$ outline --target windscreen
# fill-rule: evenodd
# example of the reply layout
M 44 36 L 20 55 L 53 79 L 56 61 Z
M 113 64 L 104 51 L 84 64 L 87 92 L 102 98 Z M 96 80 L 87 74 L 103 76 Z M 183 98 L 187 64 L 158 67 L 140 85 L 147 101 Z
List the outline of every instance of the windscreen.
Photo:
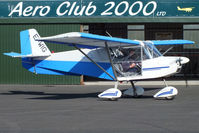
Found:
M 143 43 L 145 44 L 143 48 L 143 59 L 147 59 L 156 58 L 160 56 L 162 56 L 162 55 L 158 50 L 153 44 L 152 42 L 148 41 L 144 41 Z

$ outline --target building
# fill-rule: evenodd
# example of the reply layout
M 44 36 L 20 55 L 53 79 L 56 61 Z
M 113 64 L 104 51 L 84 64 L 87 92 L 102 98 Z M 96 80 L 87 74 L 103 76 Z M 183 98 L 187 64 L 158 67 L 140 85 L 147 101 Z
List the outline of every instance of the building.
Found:
M 199 43 L 198 45 L 199 39 L 199 0 L 185 0 L 181 1 L 177 0 L 145 0 L 141 1 L 135 0 L 116 1 L 106 0 L 98 0 L 94 1 L 88 0 L 80 0 L 76 1 L 70 0 L 67 1 L 63 0 L 23 0 L 25 1 L 12 0 L 8 1 L 0 1 L 0 50 L 0 83 L 3 84 L 60 84 L 79 84 L 82 77 L 72 76 L 59 76 L 37 75 L 31 73 L 22 68 L 21 65 L 20 59 L 15 60 L 5 56 L 1 53 L 13 51 L 20 52 L 20 47 L 19 32 L 26 29 L 33 28 L 37 29 L 41 36 L 46 36 L 75 31 L 88 32 L 103 35 L 110 35 L 116 37 L 143 40 L 154 40 L 177 39 L 186 39 L 195 41 L 194 45 L 177 46 L 172 48 L 170 47 L 159 47 L 163 53 L 167 51 L 166 55 L 182 55 L 190 58 L 190 62 L 181 73 L 174 77 L 190 79 L 197 78 L 199 75 Z M 65 46 L 62 45 L 48 44 L 49 49 L 54 52 L 69 50 L 73 48 Z

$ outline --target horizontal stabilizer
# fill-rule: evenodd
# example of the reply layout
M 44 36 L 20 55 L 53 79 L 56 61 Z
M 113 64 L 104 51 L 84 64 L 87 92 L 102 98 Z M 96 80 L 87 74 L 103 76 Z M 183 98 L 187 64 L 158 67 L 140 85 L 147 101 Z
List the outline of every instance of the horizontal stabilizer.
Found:
M 22 57 L 20 58 L 27 57 L 44 57 L 48 55 L 39 55 L 41 56 L 35 55 L 37 56 L 30 54 L 26 55 L 14 52 L 9 52 L 11 53 L 4 53 L 4 55 L 10 56 L 15 58 L 16 57 Z M 48 56 L 50 56 L 49 54 Z

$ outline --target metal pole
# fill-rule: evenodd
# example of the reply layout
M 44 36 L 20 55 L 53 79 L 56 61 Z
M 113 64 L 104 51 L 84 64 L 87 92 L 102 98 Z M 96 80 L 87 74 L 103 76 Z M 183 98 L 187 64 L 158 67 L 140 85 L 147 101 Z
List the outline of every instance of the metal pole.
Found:
M 106 41 L 105 44 L 105 45 L 109 59 L 112 67 L 113 72 L 115 77 L 117 78 L 117 77 L 114 67 L 111 57 L 109 47 L 108 49 L 108 45 Z
M 163 78 L 164 83 L 167 88 L 168 86 L 168 84 L 167 84 L 165 79 Z

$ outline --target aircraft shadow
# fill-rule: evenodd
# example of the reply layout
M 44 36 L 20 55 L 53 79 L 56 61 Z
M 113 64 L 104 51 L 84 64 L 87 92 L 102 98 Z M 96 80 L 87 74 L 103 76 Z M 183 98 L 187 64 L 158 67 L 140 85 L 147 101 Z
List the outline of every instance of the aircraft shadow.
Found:
M 127 99 L 153 99 L 153 96 L 151 95 L 144 95 L 142 96 L 135 97 L 127 96 L 122 96 L 122 98 Z
M 146 91 L 159 90 L 161 89 L 161 87 L 157 88 L 153 87 L 152 88 L 148 88 L 144 87 L 145 92 Z
M 89 98 L 98 98 L 98 94 L 102 93 L 101 92 L 85 93 L 66 93 L 68 94 L 64 93 L 65 94 L 61 93 L 49 93 L 38 91 L 9 91 L 6 93 L 0 93 L 0 95 L 27 95 L 36 96 L 32 98 L 26 98 L 29 99 L 48 100 L 57 100 L 68 99 L 72 99 Z M 153 98 L 153 96 L 149 94 L 149 95 L 147 94 L 145 95 L 141 96 L 143 97 L 137 97 L 140 99 L 149 99 Z M 156 90 L 161 88 L 144 88 L 145 92 L 150 91 Z M 131 99 L 135 97 L 122 96 L 122 98 L 129 99 Z M 122 90 L 122 92 L 124 91 L 126 90 Z M 136 97 L 135 99 L 137 99 Z
M 55 100 L 70 99 L 86 98 L 97 98 L 97 95 L 101 92 L 89 93 L 82 94 L 76 93 L 70 93 L 66 94 L 56 93 L 47 93 L 43 92 L 29 91 L 10 91 L 7 93 L 1 93 L 1 95 L 27 95 L 38 96 L 33 98 L 28 98 L 26 99 L 31 99 L 46 100 Z

